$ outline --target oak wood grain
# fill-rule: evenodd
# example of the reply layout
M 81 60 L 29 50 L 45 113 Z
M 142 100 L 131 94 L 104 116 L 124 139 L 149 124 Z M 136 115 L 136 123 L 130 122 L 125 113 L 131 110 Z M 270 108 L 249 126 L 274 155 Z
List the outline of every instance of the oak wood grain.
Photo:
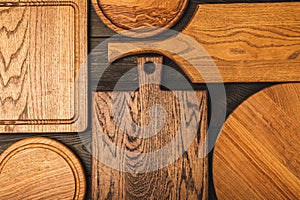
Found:
M 57 141 L 46 138 L 36 137 L 19 141 L 13 144 L 0 155 L 0 199 L 72 199 L 80 200 L 84 199 L 86 188 L 85 175 L 80 162 L 74 154 L 66 147 Z
M 300 84 L 282 84 L 265 89 L 252 96 L 238 107 L 228 118 L 221 132 L 215 148 L 213 162 L 213 177 L 217 195 L 219 199 L 299 199 L 300 195 L 300 159 L 299 155 L 300 139 L 299 135 L 300 127 L 300 116 L 299 112 L 300 104 Z
M 108 26 L 117 32 L 128 35 L 131 37 L 147 37 L 155 35 L 163 31 L 164 30 L 160 28 L 169 28 L 173 26 L 179 20 L 187 6 L 189 0 L 165 0 L 161 1 L 149 0 L 92 0 L 92 3 L 96 12 L 103 22 Z
M 137 59 L 140 89 L 135 92 L 96 92 L 93 96 L 93 123 L 92 150 L 93 154 L 92 163 L 92 199 L 198 199 L 207 199 L 208 192 L 207 187 L 207 170 L 206 143 L 207 121 L 207 95 L 205 91 L 200 91 L 194 92 L 197 98 L 198 104 L 192 104 L 192 100 L 188 98 L 190 91 L 179 91 L 175 94 L 171 91 L 161 91 L 158 84 L 150 84 L 153 80 L 160 81 L 162 57 L 142 57 Z M 149 160 L 145 154 L 157 151 L 169 145 L 173 138 L 179 134 L 179 138 L 184 137 L 191 137 L 190 135 L 193 130 L 195 134 L 191 139 L 192 143 L 188 148 L 180 138 L 168 151 L 175 152 L 182 148 L 187 148 L 186 152 L 173 162 L 165 166 L 158 161 L 157 165 L 162 167 L 155 170 L 151 170 L 152 163 L 147 163 Z M 122 119 L 127 125 L 133 120 L 139 127 L 147 126 L 155 135 L 151 135 L 151 137 L 141 138 L 142 135 L 149 132 L 143 129 L 139 131 L 136 128 L 129 132 L 123 125 L 119 126 L 117 117 L 125 114 L 117 112 L 115 115 L 113 107 L 123 108 L 123 104 L 127 105 L 130 110 L 130 115 L 125 115 L 126 119 Z M 123 166 L 123 171 L 111 167 L 98 160 L 99 156 L 104 156 L 108 159 L 116 154 L 118 155 L 116 147 L 134 154 L 134 157 L 123 156 L 120 161 L 120 165 Z M 146 75 L 143 71 L 142 66 L 149 61 L 155 62 L 156 70 L 153 75 Z M 191 110 L 198 111 L 199 116 L 193 116 L 192 112 L 185 112 L 181 110 L 187 108 L 181 108 L 177 98 L 185 97 L 183 105 L 191 106 Z M 153 106 L 158 104 L 166 110 L 166 117 L 159 112 L 159 109 L 149 109 Z M 118 102 L 115 105 L 114 95 L 117 95 Z M 151 116 L 155 116 L 155 122 L 151 121 Z M 104 136 L 98 133 L 103 130 Z M 170 157 L 165 157 L 166 160 L 171 159 Z M 138 134 L 136 137 L 132 134 Z M 198 129 L 195 124 L 199 125 Z M 128 97 L 128 101 L 124 97 Z
M 87 98 L 87 67 L 84 60 L 87 53 L 87 1 L 74 0 L 66 2 L 62 1 L 51 1 L 47 0 L 42 2 L 34 1 L 18 2 L 11 4 L 4 0 L 1 0 L 0 13 L 0 133 L 41 132 L 69 132 L 82 131 L 86 128 L 87 114 L 86 108 Z
M 192 20 L 182 32 L 184 35 L 178 35 L 162 41 L 131 41 L 126 43 L 110 42 L 109 47 L 110 62 L 121 57 L 141 53 L 159 53 L 164 55 L 176 62 L 194 83 L 217 82 L 292 82 L 300 80 L 299 56 L 300 42 L 300 14 L 300 2 L 290 3 L 269 3 L 247 4 L 200 4 Z M 217 72 L 211 62 L 213 61 L 218 68 Z M 194 49 L 201 49 L 207 52 L 198 52 Z M 197 43 L 192 40 L 195 39 Z

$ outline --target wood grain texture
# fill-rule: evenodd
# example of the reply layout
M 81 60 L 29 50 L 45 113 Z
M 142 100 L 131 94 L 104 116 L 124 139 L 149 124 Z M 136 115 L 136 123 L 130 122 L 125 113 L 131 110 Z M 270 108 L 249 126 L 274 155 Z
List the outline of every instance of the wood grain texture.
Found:
M 211 4 L 242 3 L 269 3 L 282 2 L 282 0 L 189 0 L 188 6 L 187 7 L 183 15 L 180 19 L 172 28 L 174 30 L 181 32 L 191 20 L 193 18 L 195 11 L 199 5 L 204 4 Z M 103 38 L 104 37 L 110 37 L 116 34 L 113 30 L 106 26 L 98 16 L 95 11 L 94 7 L 91 5 L 89 10 L 90 16 L 90 26 L 89 24 L 90 29 L 89 33 L 90 37 L 94 38 L 99 37 Z M 296 1 L 290 0 L 286 0 L 283 2 L 294 2 Z
M 166 40 L 161 41 L 133 42 L 122 43 L 122 45 L 117 42 L 112 42 L 109 46 L 109 54 L 111 57 L 111 61 L 124 55 L 131 55 L 148 52 L 163 54 L 177 63 L 194 83 L 215 82 L 289 82 L 300 80 L 299 56 L 300 44 L 300 3 L 297 2 L 293 3 L 269 3 L 247 4 L 207 4 L 199 5 L 197 10 L 193 18 L 182 33 L 192 38 L 181 36 L 172 37 Z M 209 58 L 218 67 L 219 73 L 213 69 L 211 62 L 208 62 Z M 201 54 L 195 52 L 195 48 L 199 49 L 203 48 L 206 52 Z M 198 47 L 195 45 L 193 39 L 197 41 Z
M 179 20 L 187 6 L 189 0 L 165 0 L 161 1 L 149 0 L 91 0 L 97 14 L 105 24 L 117 32 L 128 35 L 131 37 L 147 37 L 155 35 L 163 31 L 164 30 L 159 28 L 169 28 L 175 25 L 175 23 Z
M 93 154 L 92 163 L 92 199 L 187 199 L 207 199 L 208 192 L 207 183 L 207 168 L 208 168 L 206 152 L 207 112 L 207 93 L 204 91 L 196 91 L 195 94 L 199 104 L 188 104 L 192 102 L 188 97 L 190 92 L 186 91 L 179 91 L 175 94 L 171 91 L 161 91 L 158 84 L 145 84 L 152 83 L 153 79 L 160 80 L 162 57 L 137 58 L 140 88 L 135 92 L 96 92 L 93 96 L 93 123 L 92 150 Z M 147 153 L 158 151 L 166 146 L 168 146 L 177 133 L 180 137 L 188 137 L 193 130 L 196 135 L 192 139 L 191 145 L 188 147 L 179 139 L 169 151 L 174 152 L 182 148 L 187 148 L 187 150 L 183 155 L 180 154 L 178 159 L 165 166 L 161 163 L 156 164 L 163 167 L 152 172 L 150 168 L 151 163 L 147 163 L 149 157 Z M 123 126 L 119 126 L 116 119 L 122 113 L 113 114 L 113 106 L 122 108 L 124 104 L 130 109 L 130 115 L 124 115 L 127 117 L 122 121 L 129 125 L 132 120 L 140 127 L 147 126 L 156 134 L 146 138 L 139 137 L 148 132 L 142 129 L 139 133 L 138 129 L 127 132 Z M 123 166 L 123 171 L 112 168 L 98 161 L 99 156 L 104 154 L 107 159 L 114 157 L 118 154 L 116 147 L 133 154 L 136 156 L 131 157 L 126 154 L 119 161 L 121 166 Z M 177 97 L 185 97 L 184 105 L 190 106 L 198 111 L 199 116 L 193 116 L 193 113 L 182 111 L 178 101 Z M 149 61 L 155 62 L 157 68 L 153 75 L 149 76 L 143 73 L 142 66 Z M 157 109 L 148 110 L 153 106 L 158 104 L 166 110 L 166 116 L 162 115 Z M 116 98 L 120 100 L 115 105 L 114 95 L 127 98 Z M 150 121 L 151 116 L 155 116 L 155 122 Z M 99 130 L 103 130 L 104 136 L 99 135 Z M 196 123 L 200 128 L 193 127 Z M 166 160 L 171 159 L 170 157 L 165 157 Z M 138 133 L 138 137 L 132 135 Z M 138 171 L 144 171 L 139 173 L 134 173 Z M 109 155 L 105 154 L 108 150 Z
M 184 30 L 183 33 L 195 38 L 213 59 L 220 71 L 224 82 L 273 82 L 296 81 L 300 81 L 300 70 L 299 66 L 300 58 L 300 2 L 293 3 L 270 3 L 248 4 L 229 4 L 207 5 L 199 5 L 194 17 Z
M 63 134 L 65 133 L 58 134 L 48 133 L 39 134 L 39 137 L 44 137 L 52 139 L 62 144 L 72 151 L 77 157 L 80 160 L 85 173 L 86 183 L 86 192 L 85 199 L 90 200 L 91 182 L 91 156 L 90 152 L 91 142 L 91 132 L 87 131 L 79 134 L 75 133 Z M 35 134 L 0 134 L 0 154 L 6 150 L 10 146 L 19 141 L 38 136 Z
M 69 134 L 61 134 L 45 133 L 38 135 L 40 136 L 52 138 L 61 142 L 67 146 L 75 152 L 81 160 L 86 172 L 87 184 L 87 190 L 86 199 L 89 200 L 90 191 L 91 165 L 90 154 L 80 139 L 83 135 L 85 138 L 84 142 L 90 143 L 91 137 L 91 133 L 87 131 L 80 134 L 80 138 L 76 133 Z M 101 88 L 99 85 L 99 89 L 104 90 L 112 90 L 115 84 L 125 72 L 136 66 L 135 56 L 131 56 L 120 60 L 112 65 L 111 70 L 103 76 L 103 80 L 101 82 Z M 228 102 L 227 103 L 230 110 L 234 109 L 237 106 L 247 97 L 262 88 L 260 84 L 250 83 L 252 84 L 226 84 L 227 98 Z M 89 41 L 91 49 L 101 42 L 107 37 L 114 35 L 115 33 L 103 25 L 101 21 L 93 9 L 93 7 L 90 7 L 89 14 L 90 14 L 89 23 Z M 31 134 L 14 134 L 10 135 L 6 134 L 0 134 L 0 153 L 6 149 L 10 145 L 22 139 L 36 136 Z M 94 55 L 94 64 L 91 68 L 90 76 L 95 82 L 99 82 L 99 76 L 95 75 L 96 70 L 99 66 L 99 61 L 101 54 L 97 52 Z M 170 74 L 163 74 L 163 81 L 167 82 L 168 80 L 175 81 L 178 79 Z M 212 0 L 212 3 L 224 3 L 224 1 Z M 207 1 L 191 0 L 196 3 L 202 3 Z M 248 0 L 251 4 L 260 0 Z M 136 81 L 136 77 L 134 77 L 134 88 L 137 84 Z M 187 11 L 186 15 L 192 15 L 192 12 Z M 235 2 L 236 0 L 226 0 L 226 2 Z M 167 63 L 163 63 L 168 65 L 173 67 L 173 65 Z M 180 24 L 184 27 L 184 22 Z M 240 2 L 247 0 L 238 0 Z M 196 83 L 192 86 L 198 86 Z M 178 84 L 179 90 L 181 85 Z M 214 194 L 211 192 L 210 196 Z
M 221 132 L 215 148 L 213 162 L 213 177 L 217 195 L 219 199 L 299 199 L 300 195 L 300 159 L 299 155 L 300 139 L 299 135 L 300 127 L 300 116 L 299 112 L 300 104 L 300 84 L 285 84 L 273 86 L 261 91 L 251 97 L 242 104 L 230 115 Z
M 84 172 L 80 162 L 74 154 L 66 147 L 60 143 L 47 138 L 37 137 L 38 138 L 33 138 L 22 140 L 12 145 L 0 155 L 0 199 L 72 199 L 80 200 L 84 198 L 86 187 Z
M 18 2 L 11 4 L 6 1 L 1 0 L 0 11 L 0 130 L 1 133 L 40 132 L 69 132 L 82 131 L 86 128 L 87 102 L 87 67 L 84 60 L 87 53 L 87 1 L 74 0 L 66 2 L 62 1 L 46 1 L 40 2 L 34 1 Z

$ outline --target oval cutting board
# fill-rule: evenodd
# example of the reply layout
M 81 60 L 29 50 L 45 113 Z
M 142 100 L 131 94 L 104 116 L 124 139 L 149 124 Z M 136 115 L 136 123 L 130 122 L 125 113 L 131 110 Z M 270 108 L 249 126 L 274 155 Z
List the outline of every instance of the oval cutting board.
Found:
M 83 169 L 77 157 L 66 147 L 60 143 L 51 139 L 36 137 L 38 138 L 33 138 L 22 140 L 12 145 L 0 155 L 0 199 L 50 199 L 73 199 L 80 200 L 84 198 L 86 187 L 86 183 Z
M 225 124 L 215 147 L 213 162 L 213 175 L 216 192 L 219 199 L 299 199 L 300 195 L 300 158 L 299 154 L 300 144 L 300 84 L 284 84 L 274 86 L 266 89 L 252 96 L 236 109 L 228 119 Z
M 149 37 L 158 34 L 164 30 L 159 28 L 163 28 L 167 29 L 170 28 L 176 24 L 182 15 L 186 8 L 189 0 L 163 0 L 159 1 L 155 0 L 91 0 L 96 12 L 100 18 L 106 25 L 114 30 L 119 33 L 125 32 L 127 36 L 139 38 L 144 37 Z

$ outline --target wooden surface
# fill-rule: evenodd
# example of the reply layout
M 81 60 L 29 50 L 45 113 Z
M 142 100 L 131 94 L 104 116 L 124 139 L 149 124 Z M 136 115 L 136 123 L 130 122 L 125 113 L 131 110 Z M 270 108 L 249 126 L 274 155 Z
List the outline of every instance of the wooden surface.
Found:
M 0 155 L 0 199 L 73 199 L 79 200 L 84 199 L 86 188 L 85 175 L 80 162 L 74 154 L 66 147 L 60 143 L 50 139 L 39 137 L 33 138 L 22 140 L 12 145 Z
M 91 160 L 88 148 L 90 147 L 91 137 L 91 132 L 88 130 L 79 135 L 75 133 L 66 134 L 62 133 L 42 133 L 38 135 L 58 140 L 71 149 L 81 160 L 86 173 L 87 183 L 87 189 L 86 198 L 87 200 L 92 199 L 90 196 L 91 170 Z M 244 100 L 252 94 L 268 86 L 272 85 L 272 83 L 237 83 L 231 84 L 225 84 L 227 96 L 227 101 L 228 115 Z M 134 67 L 136 67 L 136 56 L 131 56 L 129 57 L 123 58 L 112 64 L 101 79 L 101 82 L 98 86 L 98 90 L 112 90 L 115 84 L 122 74 Z M 89 35 L 88 39 L 90 46 L 90 50 L 107 38 L 115 34 L 116 33 L 104 25 L 97 15 L 92 6 L 89 8 Z M 186 22 L 193 16 L 193 12 L 197 7 L 203 3 L 231 3 L 238 2 L 251 3 L 260 2 L 260 0 L 228 0 L 224 1 L 218 0 L 191 0 L 190 5 L 181 20 L 173 27 L 177 30 L 182 30 L 182 28 L 186 26 Z M 0 137 L 0 153 L 4 151 L 8 146 L 22 139 L 36 136 L 31 134 L 15 134 L 11 135 L 7 134 L 2 134 Z M 96 72 L 99 67 L 99 63 L 101 54 L 100 52 L 93 52 L 93 59 L 90 68 L 90 81 L 93 82 L 98 83 L 100 78 Z M 179 80 L 175 74 L 164 72 L 162 76 L 162 82 L 173 82 L 178 83 Z M 180 68 L 172 61 L 164 57 L 164 63 L 180 71 Z M 210 189 L 209 194 L 209 199 L 215 199 L 211 177 L 209 174 Z M 126 84 L 132 84 L 134 88 L 137 85 L 136 76 Z M 193 84 L 193 87 L 198 89 L 203 88 L 202 84 Z M 178 85 L 178 89 L 184 90 L 179 83 Z M 222 99 L 219 103 L 226 103 Z M 265 0 L 266 2 L 273 0 Z
M 217 195 L 219 199 L 299 199 L 300 195 L 300 159 L 299 155 L 300 141 L 300 116 L 299 112 L 300 104 L 300 84 L 285 84 L 274 86 L 266 89 L 252 96 L 235 110 L 227 120 L 223 128 L 215 148 L 213 162 L 213 177 Z
M 224 82 L 275 82 L 296 81 L 300 81 L 300 70 L 299 66 L 300 60 L 300 2 L 293 3 L 271 3 L 249 4 L 229 4 L 207 5 L 199 5 L 194 17 L 182 32 L 196 39 L 213 59 L 220 71 Z
M 207 94 L 204 90 L 195 92 L 198 103 L 198 105 L 191 103 L 193 102 L 189 97 L 192 92 L 186 91 L 177 91 L 175 95 L 172 91 L 162 91 L 156 83 L 160 81 L 162 57 L 142 57 L 137 59 L 140 89 L 135 92 L 98 92 L 93 94 L 93 128 L 92 149 L 93 153 L 92 166 L 92 199 L 180 199 L 207 199 L 208 191 L 208 171 L 208 166 L 205 148 L 206 144 L 207 120 Z M 189 138 L 191 141 L 191 146 L 187 147 L 180 138 L 169 151 L 174 152 L 181 146 L 189 150 L 172 163 L 166 166 L 161 163 L 156 164 L 162 168 L 152 171 L 149 166 L 153 163 L 147 163 L 147 153 L 161 150 L 161 149 L 170 144 L 172 140 L 178 133 L 180 137 L 190 137 L 193 133 L 195 137 Z M 110 152 L 110 154 L 105 153 L 106 159 L 117 154 L 116 146 L 123 150 L 133 153 L 134 157 L 122 156 L 120 165 L 126 170 L 119 171 L 102 163 L 97 160 L 104 152 Z M 117 122 L 117 118 L 122 115 L 126 117 L 126 124 L 133 121 L 140 126 L 146 126 L 156 134 L 151 137 L 143 138 L 136 136 L 128 135 L 136 133 L 140 136 L 148 132 L 143 129 L 137 129 L 127 132 L 124 128 L 120 128 Z M 150 75 L 145 74 L 142 66 L 149 61 L 155 62 L 156 67 L 156 71 Z M 123 103 L 127 105 L 130 110 L 130 114 L 113 113 L 113 106 L 123 109 Z M 163 107 L 166 112 L 166 118 L 157 110 L 148 111 L 152 106 L 157 104 Z M 183 105 L 193 106 L 189 108 L 182 107 L 176 98 L 185 98 Z M 194 116 L 192 112 L 188 112 L 197 109 L 199 116 Z M 120 97 L 116 106 L 115 104 L 114 95 Z M 150 116 L 155 116 L 154 122 L 149 120 Z M 127 103 L 123 102 L 127 99 L 122 97 L 130 97 Z M 99 131 L 103 131 L 104 136 L 99 135 Z M 200 126 L 199 130 L 195 124 Z M 138 171 L 142 173 L 134 173 Z
M 43 133 L 39 134 L 39 137 L 46 137 L 57 141 L 65 146 L 73 152 L 81 162 L 85 173 L 86 181 L 86 192 L 85 199 L 89 200 L 90 198 L 91 178 L 90 180 L 91 174 L 91 157 L 89 152 L 89 148 L 91 145 L 91 132 L 86 131 L 88 132 L 81 133 L 79 138 L 79 134 L 75 133 L 63 134 L 65 133 L 57 134 L 49 133 L 47 134 Z M 29 138 L 36 137 L 36 134 L 11 134 L 3 135 L 4 134 L 0 135 L 0 154 L 4 151 L 10 146 L 19 141 Z
M 131 55 L 148 52 L 162 54 L 170 58 L 179 65 L 188 76 L 193 83 L 218 82 L 286 82 L 299 81 L 300 77 L 300 70 L 299 66 L 300 60 L 299 52 L 300 46 L 300 5 L 299 1 L 294 3 L 270 3 L 248 4 L 203 4 L 199 5 L 193 18 L 183 31 L 186 36 L 178 35 L 162 41 L 140 41 L 123 43 L 113 42 L 109 44 L 109 53 L 111 61 L 119 58 L 123 55 Z M 213 69 L 212 60 L 218 68 L 219 72 Z M 194 50 L 203 48 L 206 52 L 196 51 Z M 212 61 L 207 61 L 208 55 Z M 200 46 L 194 42 L 194 38 Z M 192 36 L 190 40 L 187 36 Z
M 131 37 L 139 38 L 152 36 L 159 33 L 164 30 L 160 28 L 170 28 L 176 24 L 182 15 L 184 11 L 187 6 L 189 0 L 164 0 L 160 1 L 152 0 L 92 0 L 92 3 L 98 15 L 105 24 L 112 29 L 119 33 L 127 35 Z
M 62 1 L 53 1 L 47 0 L 42 2 L 32 1 L 21 2 L 10 4 L 7 1 L 1 0 L 0 11 L 0 133 L 59 132 L 68 132 L 83 131 L 87 125 L 87 96 L 87 66 L 83 63 L 87 53 L 87 1 L 78 0 L 74 0 L 66 2 Z

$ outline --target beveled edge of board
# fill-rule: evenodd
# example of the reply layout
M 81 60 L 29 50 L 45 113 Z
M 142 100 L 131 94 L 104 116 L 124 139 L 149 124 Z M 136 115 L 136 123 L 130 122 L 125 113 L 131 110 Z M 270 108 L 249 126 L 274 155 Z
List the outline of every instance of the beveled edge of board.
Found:
M 131 30 L 127 30 L 120 27 L 112 23 L 105 15 L 102 10 L 100 5 L 99 4 L 98 0 L 91 0 L 94 9 L 98 16 L 104 24 L 110 28 L 114 31 L 120 34 L 124 34 L 126 36 L 134 38 L 146 38 L 154 36 L 159 34 L 169 29 L 175 25 L 180 19 L 183 15 L 186 10 L 187 7 L 190 0 L 181 0 L 183 3 L 181 8 L 176 17 L 171 20 L 168 24 L 163 27 L 158 28 L 154 28 L 144 29 L 143 32 L 136 32 L 140 30 L 139 28 Z
M 35 148 L 43 148 L 47 150 L 52 151 L 62 157 L 68 164 L 72 171 L 76 185 L 75 184 L 75 189 L 74 200 L 80 200 L 84 199 L 86 191 L 86 182 L 85 173 L 80 161 L 74 153 L 67 147 L 61 143 L 55 140 L 49 138 L 39 137 L 30 138 L 24 139 L 14 143 L 7 148 L 0 156 L 0 174 L 3 167 L 5 166 L 6 162 L 16 154 L 22 151 L 26 151 L 26 149 Z
M 87 0 L 54 1 L 48 0 L 42 1 L 44 2 L 34 0 L 30 1 L 23 0 L 17 1 L 12 1 L 0 0 L 0 7 L 27 7 L 50 6 L 69 6 L 74 9 L 75 25 L 74 23 L 75 28 L 74 37 L 75 38 L 74 45 L 75 46 L 74 59 L 75 67 L 74 65 L 75 101 L 75 111 L 73 116 L 69 119 L 55 119 L 13 120 L 0 120 L 0 130 L 2 129 L 6 131 L 0 131 L 0 134 L 9 132 L 10 133 L 32 133 L 49 132 L 53 133 L 62 132 L 83 132 L 88 126 L 87 100 L 88 82 L 87 68 L 88 64 L 87 57 L 87 50 L 88 46 L 87 41 L 87 19 L 88 5 Z M 8 126 L 27 126 L 26 130 L 17 131 Z

